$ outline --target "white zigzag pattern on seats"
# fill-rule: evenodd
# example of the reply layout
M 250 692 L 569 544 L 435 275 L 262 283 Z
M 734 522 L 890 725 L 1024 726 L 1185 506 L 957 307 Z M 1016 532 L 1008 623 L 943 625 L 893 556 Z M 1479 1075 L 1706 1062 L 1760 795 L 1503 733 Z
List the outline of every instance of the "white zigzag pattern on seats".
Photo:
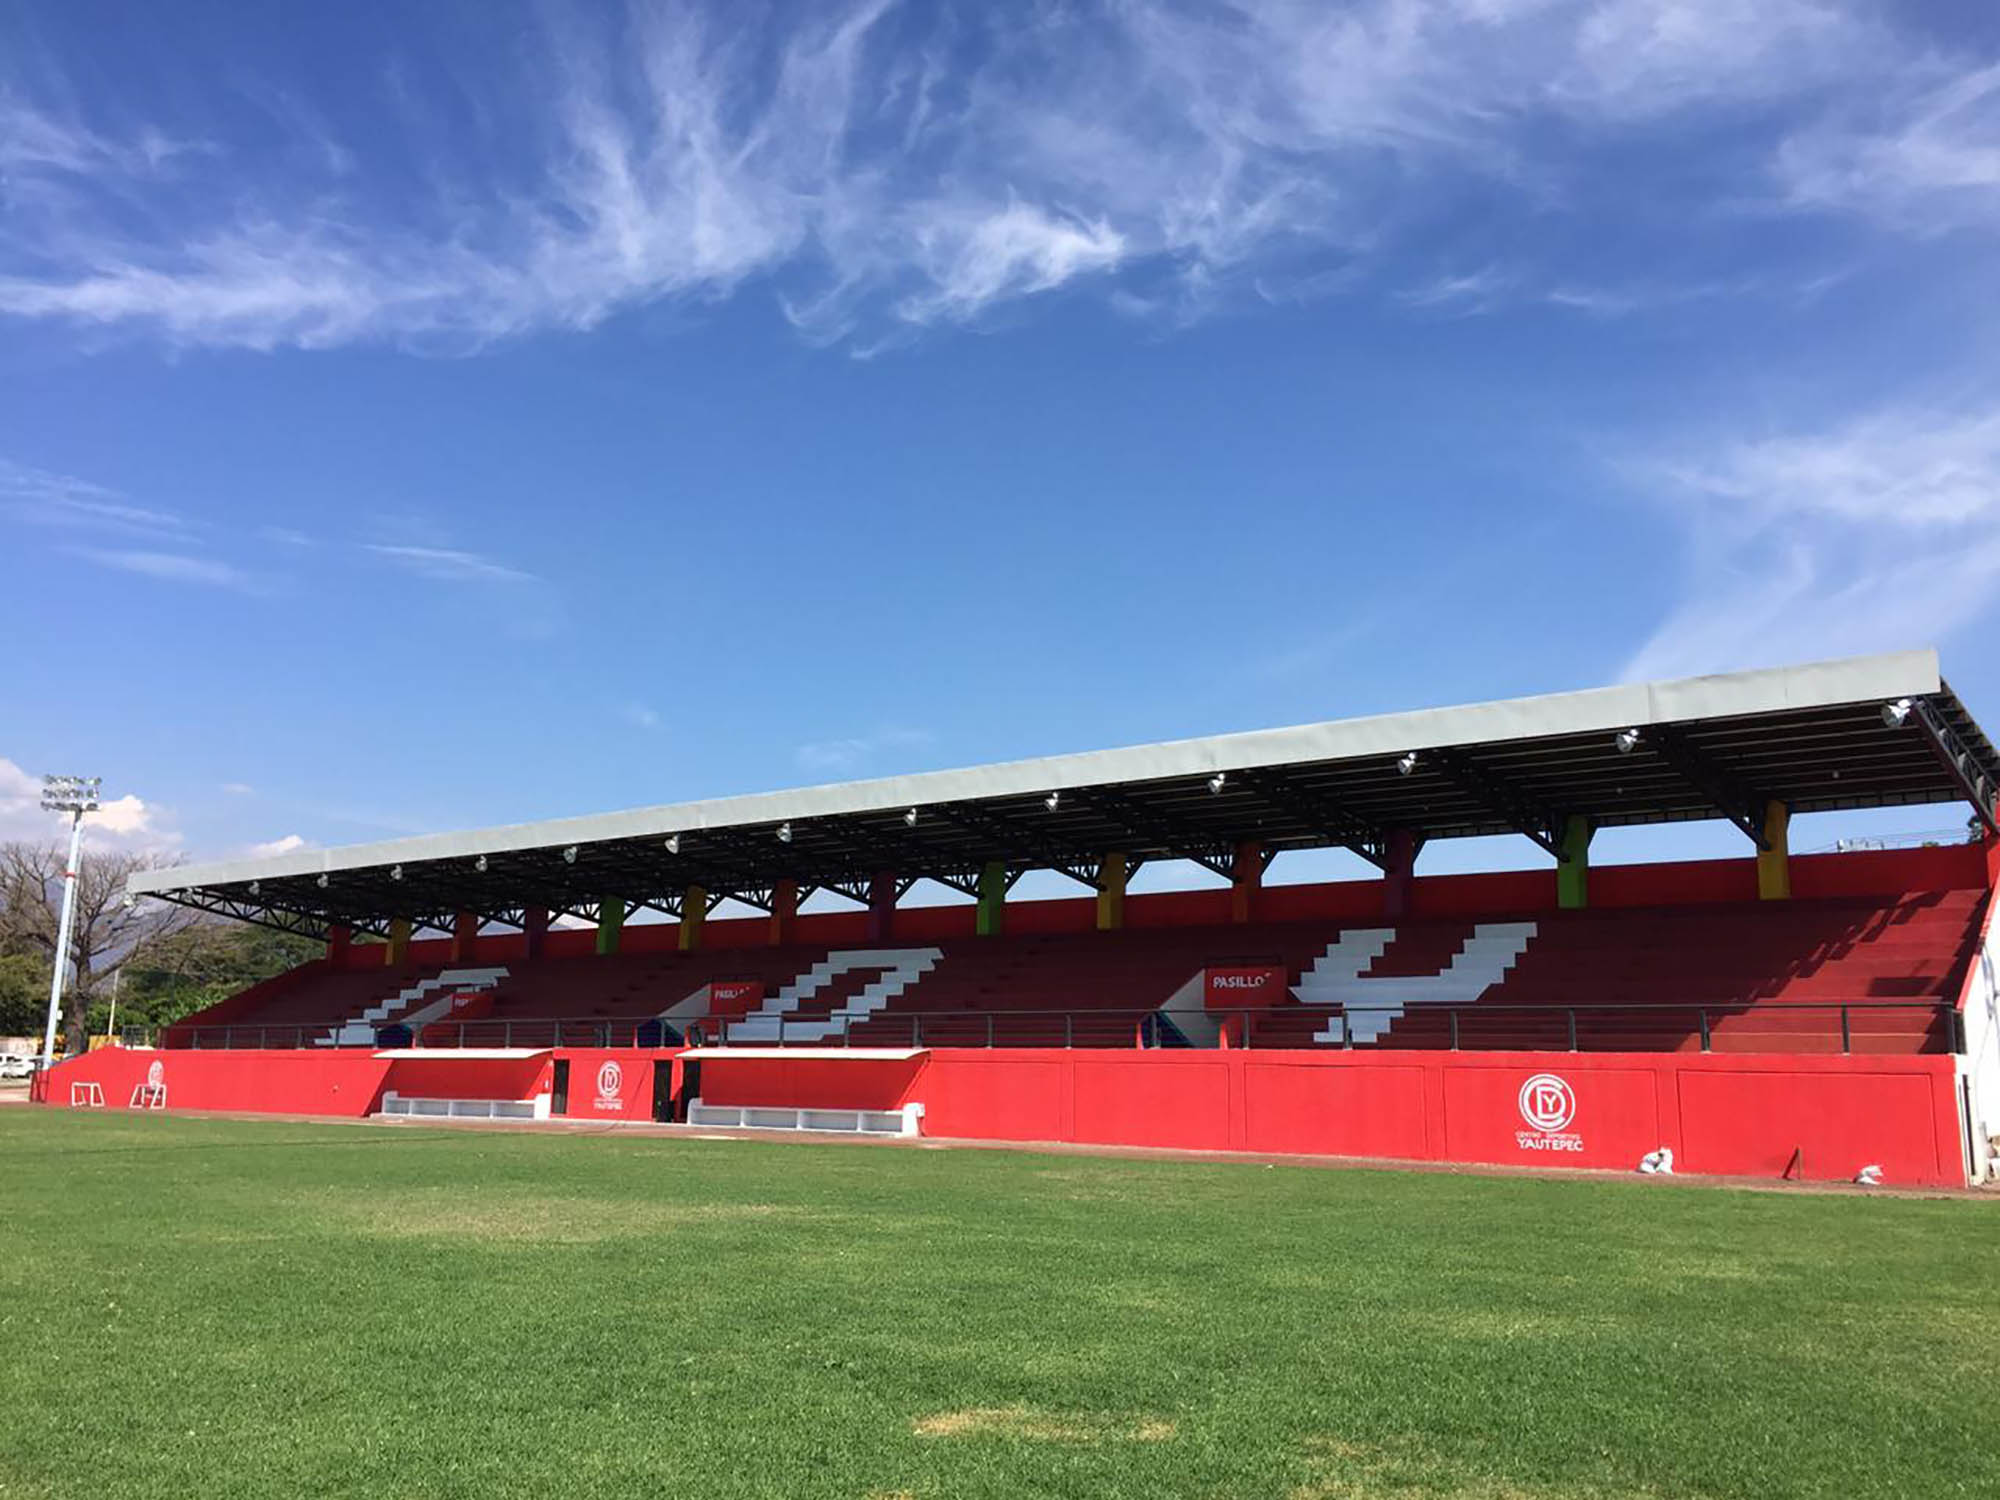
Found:
M 1397 936 L 1396 929 L 1359 929 L 1343 932 L 1301 977 L 1291 991 L 1302 1004 L 1367 1007 L 1346 1017 L 1354 1043 L 1373 1043 L 1410 1007 L 1426 1004 L 1469 1004 L 1504 978 L 1536 934 L 1537 923 L 1478 924 L 1445 969 L 1437 975 L 1363 978 L 1364 971 L 1380 958 Z M 1314 1038 L 1317 1043 L 1341 1042 L 1341 1017 L 1334 1016 Z

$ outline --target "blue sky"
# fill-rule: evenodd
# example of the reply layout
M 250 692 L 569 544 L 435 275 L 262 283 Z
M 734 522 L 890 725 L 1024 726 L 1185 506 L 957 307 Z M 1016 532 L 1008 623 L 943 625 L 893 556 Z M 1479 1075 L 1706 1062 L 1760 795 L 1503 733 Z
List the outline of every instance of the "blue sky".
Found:
M 1933 642 L 1973 709 L 2000 723 L 2000 673 L 1981 650 L 1999 561 L 2000 10 L 1982 5 L 1761 0 L 1399 0 L 1233 7 L 1157 3 L 980 5 L 135 7 L 66 2 L 0 13 L 0 587 L 27 633 L 0 716 L 0 834 L 40 831 L 23 774 L 96 773 L 129 801 L 105 833 L 205 857 L 288 839 L 326 843 Z M 1667 852 L 1736 847 L 1713 829 L 1617 846 Z M 1899 812 L 1887 826 L 1950 826 L 1943 809 Z

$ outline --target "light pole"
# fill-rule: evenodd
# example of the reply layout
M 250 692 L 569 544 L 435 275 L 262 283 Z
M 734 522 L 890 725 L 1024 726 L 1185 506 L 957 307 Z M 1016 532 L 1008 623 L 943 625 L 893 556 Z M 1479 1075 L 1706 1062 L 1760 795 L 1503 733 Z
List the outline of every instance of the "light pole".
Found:
M 66 972 L 70 957 L 70 942 L 79 869 L 80 828 L 83 815 L 98 810 L 100 778 L 45 776 L 41 804 L 45 810 L 69 813 L 72 825 L 54 957 L 50 996 L 41 1066 L 45 1073 L 53 1064 L 55 1038 Z

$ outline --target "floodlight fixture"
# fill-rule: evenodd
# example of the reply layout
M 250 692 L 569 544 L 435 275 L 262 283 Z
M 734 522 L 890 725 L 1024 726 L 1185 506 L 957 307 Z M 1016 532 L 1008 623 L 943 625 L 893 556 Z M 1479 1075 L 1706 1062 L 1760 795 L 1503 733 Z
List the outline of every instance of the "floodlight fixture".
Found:
M 793 829 L 790 821 L 785 821 L 779 825 L 776 831 L 776 837 L 780 843 L 789 844 L 793 841 Z
M 1635 727 L 1629 727 L 1618 732 L 1614 737 L 1614 745 L 1620 755 L 1629 755 L 1638 747 L 1642 739 L 1641 731 Z
M 905 813 L 903 819 L 905 826 L 913 828 L 917 825 L 919 818 L 919 810 L 912 805 Z
M 489 867 L 488 857 L 483 854 L 477 857 L 474 863 L 474 868 L 477 873 L 486 873 Z
M 664 849 L 670 854 L 677 855 L 680 851 L 681 837 L 676 833 L 668 837 L 664 842 Z
M 565 864 L 575 865 L 578 855 L 578 848 L 575 844 L 564 848 L 562 855 Z
M 392 881 L 400 883 L 404 878 L 403 866 L 399 863 L 391 867 L 389 874 Z
M 1397 760 L 1396 765 L 1399 774 L 1406 777 L 1412 774 L 1418 767 L 1420 760 L 1419 753 L 1413 750 L 1404 754 Z
M 100 808 L 100 777 L 44 775 L 41 808 L 70 815 L 71 833 L 65 869 L 57 938 L 52 957 L 52 972 L 41 1065 L 44 1071 L 53 1065 L 55 1036 L 65 982 L 73 963 L 71 940 L 78 883 L 81 823 L 83 816 Z
M 321 889 L 326 889 L 329 884 L 329 876 L 325 873 L 321 873 L 317 878 L 316 885 Z
M 1885 703 L 1880 710 L 1882 720 L 1886 727 L 1893 729 L 1902 727 L 1909 717 L 1914 707 L 1913 700 L 1907 697 Z
M 1060 790 L 1052 790 L 1044 800 L 1044 807 L 1051 812 L 1057 811 L 1060 805 L 1061 797 Z
M 1224 791 L 1227 781 L 1227 772 L 1219 771 L 1207 780 L 1207 789 L 1211 795 L 1219 795 Z
M 261 881 L 253 880 L 248 887 L 248 893 L 253 897 L 261 894 Z

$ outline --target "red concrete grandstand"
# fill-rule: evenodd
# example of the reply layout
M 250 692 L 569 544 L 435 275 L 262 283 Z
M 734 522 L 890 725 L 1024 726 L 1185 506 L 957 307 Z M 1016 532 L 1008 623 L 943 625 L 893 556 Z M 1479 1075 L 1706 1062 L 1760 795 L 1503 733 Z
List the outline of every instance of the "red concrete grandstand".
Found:
M 325 937 L 328 955 L 153 1035 L 64 1064 L 43 1082 L 46 1101 L 320 1112 L 663 1119 L 699 1124 L 1612 1166 L 1671 1160 L 1684 1170 L 1963 1183 L 1988 1173 L 2000 1088 L 1988 928 L 1995 867 L 1993 751 L 1925 652 L 867 783 L 150 875 L 134 891 Z M 1793 812 L 1951 800 L 1971 803 L 1975 837 L 1940 847 L 1792 857 L 1787 833 Z M 1707 814 L 1743 830 L 1743 859 L 1592 868 L 1596 828 Z M 1514 873 L 1423 877 L 1416 865 L 1426 841 L 1502 829 L 1523 834 L 1553 863 Z M 1312 886 L 1265 883 L 1275 852 L 1331 843 L 1362 853 L 1379 877 Z M 1161 859 L 1194 860 L 1229 881 L 1221 888 L 1128 895 L 1131 870 Z M 1077 900 L 1009 901 L 1011 882 L 1027 869 L 1058 869 L 1091 890 Z M 963 890 L 959 905 L 900 906 L 919 876 Z M 800 911 L 813 889 L 845 896 L 855 910 Z M 762 914 L 709 919 L 726 898 Z

